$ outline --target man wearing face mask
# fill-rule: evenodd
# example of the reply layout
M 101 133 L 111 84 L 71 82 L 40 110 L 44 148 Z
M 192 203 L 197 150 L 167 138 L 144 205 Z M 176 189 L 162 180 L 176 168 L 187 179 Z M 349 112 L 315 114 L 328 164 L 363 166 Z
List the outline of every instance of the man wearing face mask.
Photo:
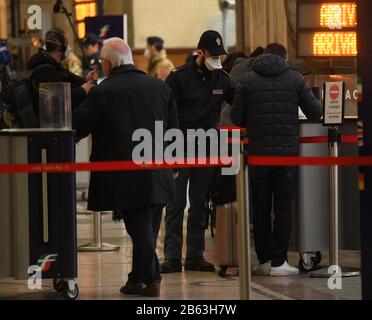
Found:
M 209 30 L 202 34 L 199 42 L 197 55 L 187 64 L 174 70 L 165 81 L 172 90 L 175 96 L 178 109 L 178 115 L 181 130 L 186 134 L 187 129 L 207 129 L 215 128 L 219 120 L 220 108 L 223 102 L 232 103 L 234 90 L 230 77 L 222 68 L 221 57 L 226 55 L 221 35 L 217 31 Z M 187 249 L 185 265 L 185 270 L 194 271 L 207 271 L 211 272 L 215 270 L 214 266 L 204 259 L 205 241 L 204 237 L 206 216 L 207 212 L 205 205 L 214 168 L 194 168 L 180 170 L 176 183 L 176 200 L 167 207 L 165 231 L 165 240 L 164 247 L 165 261 L 162 265 L 161 272 L 165 273 L 182 272 L 183 219 L 186 202 L 187 185 L 189 181 L 189 192 L 190 208 L 188 213 L 187 234 Z
M 67 57 L 71 48 L 63 31 L 57 29 L 53 29 L 47 32 L 45 42 L 45 48 L 41 48 L 38 53 L 33 56 L 28 62 L 28 69 L 32 71 L 30 78 L 32 85 L 32 92 L 33 104 L 37 113 L 39 103 L 38 102 L 38 92 L 39 84 L 43 82 L 65 82 L 71 84 L 71 95 L 72 109 L 78 106 L 83 102 L 91 88 L 94 86 L 98 78 L 97 72 L 95 71 L 88 73 L 86 80 L 70 72 L 64 68 L 61 62 Z

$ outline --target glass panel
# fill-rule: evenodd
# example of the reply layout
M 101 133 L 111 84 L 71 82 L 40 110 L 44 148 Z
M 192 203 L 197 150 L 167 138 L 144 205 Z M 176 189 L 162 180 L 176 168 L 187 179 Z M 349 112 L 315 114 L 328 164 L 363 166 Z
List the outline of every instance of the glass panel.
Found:
M 71 90 L 70 83 L 40 83 L 39 90 L 39 112 L 40 128 L 47 128 L 70 129 L 72 128 L 71 113 Z

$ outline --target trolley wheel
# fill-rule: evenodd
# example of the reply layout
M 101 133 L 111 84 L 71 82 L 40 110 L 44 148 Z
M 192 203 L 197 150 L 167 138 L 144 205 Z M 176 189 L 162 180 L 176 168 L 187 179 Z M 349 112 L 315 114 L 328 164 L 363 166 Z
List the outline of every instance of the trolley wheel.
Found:
M 228 266 L 224 265 L 225 266 L 220 266 L 220 269 L 218 273 L 220 277 L 225 277 L 226 273 L 228 269 Z
M 302 273 L 307 273 L 314 270 L 316 265 L 315 264 L 313 258 L 311 258 L 307 263 L 302 259 L 304 258 L 300 258 L 299 263 L 299 268 Z
M 64 281 L 62 279 L 58 278 L 54 278 L 53 281 L 53 285 L 54 289 L 58 292 L 61 292 L 63 289 L 64 285 Z
M 65 300 L 76 300 L 79 294 L 79 289 L 77 284 L 74 285 L 74 289 L 71 291 L 67 282 L 65 282 L 63 288 L 62 292 Z
M 300 271 L 303 273 L 307 273 L 316 269 L 316 268 L 320 263 L 322 259 L 322 255 L 320 251 L 316 251 L 318 252 L 309 253 L 305 253 L 302 255 L 300 255 L 299 266 Z M 310 255 L 310 257 L 306 257 L 306 259 L 305 260 L 303 255 Z

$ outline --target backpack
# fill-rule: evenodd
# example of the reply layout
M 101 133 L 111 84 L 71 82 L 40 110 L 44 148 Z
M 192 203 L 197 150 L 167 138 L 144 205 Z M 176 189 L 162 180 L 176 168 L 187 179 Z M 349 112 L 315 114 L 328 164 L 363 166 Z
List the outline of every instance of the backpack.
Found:
M 43 64 L 35 68 L 29 78 L 19 79 L 9 79 L 8 82 L 2 92 L 0 98 L 0 129 L 23 128 L 39 128 L 39 122 L 37 108 L 34 104 L 34 93 L 38 91 L 38 87 L 33 80 L 33 76 L 36 71 L 46 68 L 55 70 L 55 68 L 48 64 Z

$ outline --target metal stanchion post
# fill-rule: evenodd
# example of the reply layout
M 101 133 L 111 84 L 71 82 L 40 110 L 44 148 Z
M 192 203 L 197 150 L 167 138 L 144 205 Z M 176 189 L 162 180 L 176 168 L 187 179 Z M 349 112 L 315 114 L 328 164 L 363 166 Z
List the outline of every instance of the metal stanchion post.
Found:
M 335 266 L 339 268 L 339 275 L 342 277 L 351 277 L 360 275 L 360 271 L 347 270 L 339 267 L 339 233 L 338 234 L 339 220 L 339 165 L 334 165 L 330 167 L 330 219 L 329 242 L 329 266 Z M 329 153 L 331 157 L 337 158 L 339 155 L 339 145 L 341 142 L 341 136 L 337 127 L 333 127 L 329 129 Z M 335 274 L 335 270 L 330 270 L 328 268 L 309 273 L 311 277 L 329 277 Z
M 331 266 L 339 266 L 338 255 L 339 248 L 338 243 L 338 230 L 339 196 L 339 169 L 338 164 L 330 167 L 330 219 L 329 256 L 329 262 Z M 336 127 L 335 129 L 330 129 L 329 134 L 329 140 L 330 156 L 337 158 L 339 155 L 339 145 L 340 135 Z
M 93 237 L 94 235 L 93 243 L 86 244 L 78 247 L 78 251 L 83 252 L 100 252 L 115 251 L 119 251 L 121 247 L 102 242 L 102 213 L 100 212 L 94 212 L 93 215 L 94 215 L 93 220 Z
M 242 151 L 240 155 L 240 169 L 237 178 L 237 191 L 238 213 L 239 237 L 239 252 L 240 296 L 241 300 L 251 300 L 251 272 L 250 267 L 251 263 L 250 250 L 250 234 L 249 211 L 249 198 L 248 167 L 246 163 L 246 157 L 243 150 L 243 144 L 242 146 Z
M 102 230 L 101 217 L 101 213 L 98 213 L 94 214 L 93 222 L 93 226 L 94 238 L 96 241 L 97 247 L 101 248 L 102 246 Z

